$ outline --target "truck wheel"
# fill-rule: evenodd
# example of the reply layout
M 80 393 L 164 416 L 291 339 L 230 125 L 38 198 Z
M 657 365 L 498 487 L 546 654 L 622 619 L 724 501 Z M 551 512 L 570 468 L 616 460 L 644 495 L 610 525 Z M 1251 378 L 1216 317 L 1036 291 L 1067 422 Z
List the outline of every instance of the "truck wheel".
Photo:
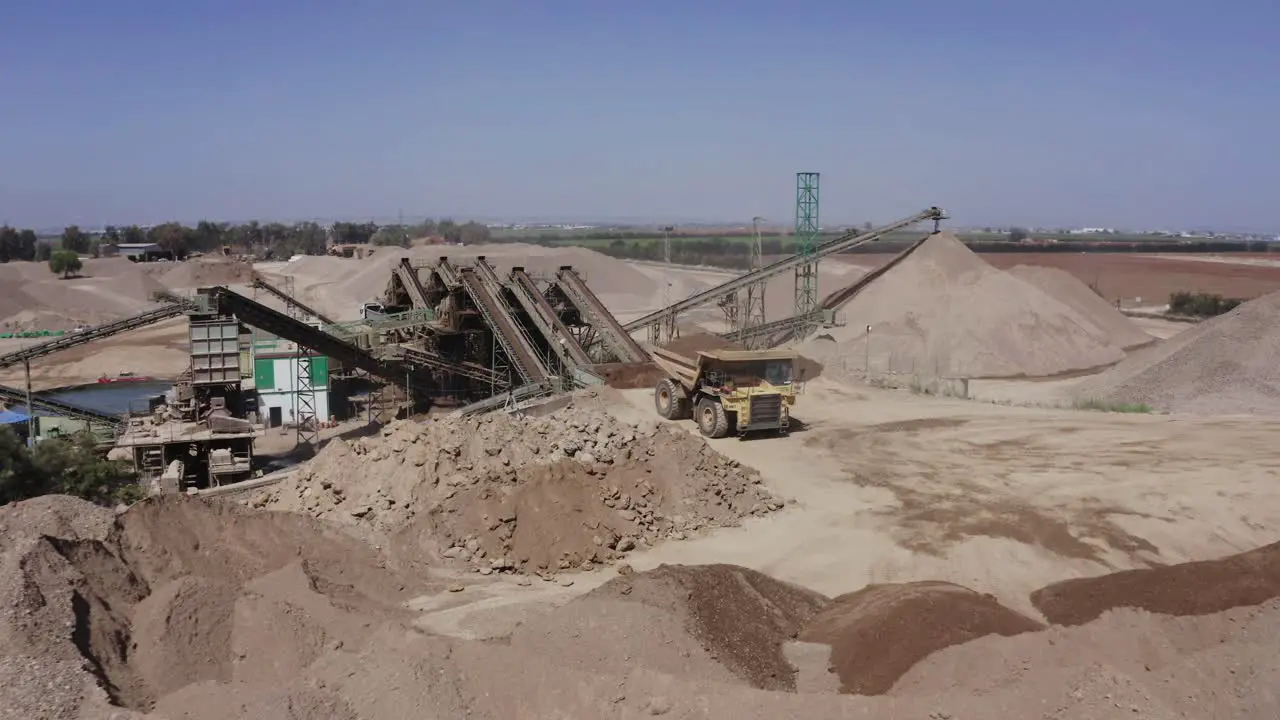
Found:
M 712 438 L 722 438 L 728 434 L 729 426 L 726 414 L 721 403 L 705 399 L 698 403 L 696 414 L 700 431 L 704 436 Z
M 664 379 L 658 383 L 655 389 L 655 408 L 658 415 L 667 419 L 677 419 L 680 402 L 680 395 L 676 390 L 675 383 L 669 379 Z

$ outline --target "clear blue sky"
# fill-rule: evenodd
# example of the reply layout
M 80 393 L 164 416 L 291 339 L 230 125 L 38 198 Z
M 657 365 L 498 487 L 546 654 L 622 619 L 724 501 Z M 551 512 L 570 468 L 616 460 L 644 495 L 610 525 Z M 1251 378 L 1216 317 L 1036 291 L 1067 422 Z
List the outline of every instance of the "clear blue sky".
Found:
M 749 221 L 754 214 L 785 221 L 793 216 L 795 171 L 821 171 L 824 222 L 888 221 L 936 203 L 950 210 L 956 223 L 1280 229 L 1280 46 L 1280 3 L 1275 0 L 938 0 L 763 2 L 554 0 L 445 2 L 304 0 L 11 0 L 0 5 L 0 221 L 25 226 L 182 221 L 420 216 Z

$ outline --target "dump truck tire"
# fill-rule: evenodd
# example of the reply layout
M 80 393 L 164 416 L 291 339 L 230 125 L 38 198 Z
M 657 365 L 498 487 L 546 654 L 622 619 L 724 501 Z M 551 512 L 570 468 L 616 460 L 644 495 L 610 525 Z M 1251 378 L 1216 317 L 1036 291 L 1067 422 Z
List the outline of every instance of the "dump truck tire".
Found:
M 675 382 L 670 379 L 664 379 L 657 384 L 654 398 L 656 413 L 666 419 L 678 419 L 680 402 L 683 393 L 679 392 Z
M 711 438 L 722 438 L 728 435 L 729 427 L 728 419 L 723 407 L 719 402 L 705 399 L 699 402 L 696 411 L 696 417 L 700 432 L 705 436 Z

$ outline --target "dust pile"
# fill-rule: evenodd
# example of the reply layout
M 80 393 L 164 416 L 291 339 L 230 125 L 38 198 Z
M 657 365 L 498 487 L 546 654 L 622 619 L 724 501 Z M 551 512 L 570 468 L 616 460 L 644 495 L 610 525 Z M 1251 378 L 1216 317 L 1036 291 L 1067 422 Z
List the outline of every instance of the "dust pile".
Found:
M 1097 326 L 1097 337 L 1114 343 L 1127 350 L 1152 343 L 1156 339 L 1144 331 L 1091 288 L 1069 273 L 1061 269 L 1040 266 L 1018 265 L 1006 271 L 1034 286 L 1077 311 L 1081 316 Z
M 802 344 L 798 348 L 837 375 L 906 376 L 915 378 L 1047 376 L 1102 367 L 1125 357 L 1120 342 L 1102 334 L 1099 326 L 1066 303 L 1013 275 L 991 267 L 949 232 L 931 236 L 913 252 L 857 293 L 837 314 L 844 324 Z
M 471 564 L 479 572 L 507 571 L 540 572 L 590 568 L 665 539 L 679 540 L 707 528 L 736 524 L 741 517 L 766 514 L 786 504 L 761 485 L 758 473 L 720 455 L 687 432 L 651 421 L 630 424 L 589 406 L 578 403 L 541 417 L 516 417 L 499 413 L 466 419 L 444 418 L 426 422 L 400 421 L 385 427 L 378 436 L 330 443 L 299 474 L 252 500 L 259 507 L 297 511 L 385 535 L 403 552 Z
M 839 675 L 842 692 L 864 695 L 884 694 L 912 666 L 935 651 L 990 634 L 1009 636 L 1041 629 L 1040 624 L 1001 605 L 993 598 L 954 584 L 938 582 L 919 582 L 893 585 L 871 585 L 859 591 L 840 596 L 805 629 L 799 639 L 831 645 L 831 670 Z
M 1079 399 L 1146 404 L 1165 411 L 1206 415 L 1229 414 L 1280 415 L 1280 366 L 1275 361 L 1280 355 L 1280 293 L 1272 293 L 1245 303 L 1225 314 L 1202 322 L 1153 347 L 1143 349 L 1107 371 L 1082 383 L 1075 391 Z

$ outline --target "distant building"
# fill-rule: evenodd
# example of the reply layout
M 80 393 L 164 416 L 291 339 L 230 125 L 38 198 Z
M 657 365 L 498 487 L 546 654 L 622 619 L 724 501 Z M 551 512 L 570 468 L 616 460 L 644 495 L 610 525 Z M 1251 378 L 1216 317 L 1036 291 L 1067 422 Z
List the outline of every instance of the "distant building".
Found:
M 155 243 L 121 243 L 114 246 L 116 252 L 107 254 L 125 256 L 136 262 L 146 262 L 161 258 L 171 257 L 171 253 Z

